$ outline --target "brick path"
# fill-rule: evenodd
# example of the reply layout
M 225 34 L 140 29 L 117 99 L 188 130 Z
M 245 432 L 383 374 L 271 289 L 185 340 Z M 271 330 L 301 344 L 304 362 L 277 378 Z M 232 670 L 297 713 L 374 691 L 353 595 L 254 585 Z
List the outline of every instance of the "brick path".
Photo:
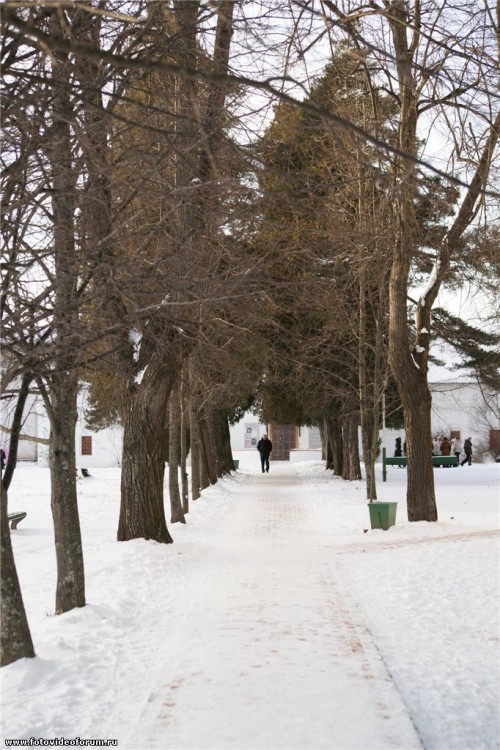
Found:
M 408 713 L 355 606 L 337 576 L 335 555 L 317 535 L 318 521 L 302 495 L 301 482 L 289 464 L 272 464 L 271 473 L 235 483 L 235 505 L 218 528 L 210 530 L 211 543 L 195 579 L 184 582 L 191 600 L 172 616 L 172 632 L 165 633 L 162 676 L 142 711 L 133 731 L 121 746 L 147 748 L 259 750 L 263 748 L 350 750 L 413 750 L 422 747 Z

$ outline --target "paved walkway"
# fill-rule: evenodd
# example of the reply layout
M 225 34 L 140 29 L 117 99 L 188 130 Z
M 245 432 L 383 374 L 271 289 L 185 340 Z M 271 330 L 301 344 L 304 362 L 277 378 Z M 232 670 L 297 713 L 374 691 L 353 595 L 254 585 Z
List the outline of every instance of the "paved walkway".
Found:
M 412 750 L 422 747 L 413 725 L 372 639 L 336 572 L 336 556 L 303 497 L 301 482 L 289 464 L 272 464 L 271 473 L 235 483 L 235 506 L 222 526 L 209 532 L 215 537 L 195 582 L 197 597 L 175 620 L 176 637 L 165 633 L 168 651 L 161 679 L 124 746 L 131 748 L 222 749 L 242 750 L 267 748 L 286 749 L 372 750 L 397 748 Z M 196 721 L 192 720 L 194 704 Z

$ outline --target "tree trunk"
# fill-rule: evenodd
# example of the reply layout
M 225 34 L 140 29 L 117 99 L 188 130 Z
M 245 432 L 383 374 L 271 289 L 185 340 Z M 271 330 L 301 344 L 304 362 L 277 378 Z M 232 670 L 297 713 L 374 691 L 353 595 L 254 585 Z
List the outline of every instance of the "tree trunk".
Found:
M 331 453 L 332 467 L 335 474 L 339 476 L 343 476 L 344 468 L 344 460 L 343 437 L 341 424 L 339 419 L 330 417 L 325 420 L 328 433 L 328 442 Z
M 199 465 L 200 469 L 200 485 L 199 485 L 201 491 L 211 485 L 208 466 L 205 454 L 204 446 L 201 429 L 199 424 L 200 446 L 200 461 Z
M 357 411 L 353 409 L 351 412 L 342 418 L 343 452 L 343 467 L 342 478 L 348 480 L 357 480 L 361 479 L 361 472 L 359 452 L 358 429 L 359 423 Z
M 384 323 L 386 295 L 382 287 L 377 294 L 379 302 L 374 313 L 378 318 L 374 323 L 375 339 L 369 348 L 366 339 L 366 320 L 360 322 L 360 377 L 360 411 L 363 453 L 366 475 L 367 498 L 370 502 L 377 498 L 375 470 L 378 448 L 379 432 L 381 424 L 383 391 L 387 376 L 387 355 L 385 350 L 384 339 L 385 327 Z
M 33 658 L 35 654 L 25 610 L 20 586 L 15 565 L 7 516 L 7 492 L 2 482 L 0 482 L 1 504 L 1 618 L 2 626 L 0 632 L 0 666 L 5 666 L 21 658 Z
M 49 462 L 51 477 L 51 506 L 53 521 L 57 563 L 56 614 L 60 614 L 85 605 L 85 595 L 83 554 L 78 509 L 76 476 L 75 429 L 77 418 L 76 400 L 78 385 L 76 371 L 54 378 L 59 382 L 52 384 L 52 413 L 49 452 Z
M 375 471 L 375 465 L 377 453 L 377 446 L 373 439 L 375 433 L 378 437 L 378 425 L 376 425 L 374 420 L 366 416 L 362 421 L 362 434 L 363 456 L 365 468 L 367 498 L 370 502 L 377 499 L 377 495 Z
M 230 426 L 227 418 L 225 415 L 223 425 L 223 443 L 224 455 L 222 464 L 223 466 L 223 470 L 225 473 L 229 473 L 234 470 L 234 461 L 232 452 Z
M 117 537 L 120 542 L 136 538 L 152 539 L 158 542 L 169 543 L 173 541 L 167 528 L 164 510 L 164 437 L 167 426 L 167 411 L 168 401 L 175 378 L 172 368 L 168 368 L 166 352 L 159 352 L 151 361 L 147 368 L 140 385 L 130 384 L 126 396 L 127 407 L 123 418 L 123 443 L 121 485 L 121 504 Z
M 359 396 L 361 429 L 364 465 L 365 465 L 367 498 L 370 502 L 377 497 L 376 491 L 375 462 L 376 454 L 373 450 L 373 433 L 374 429 L 373 404 L 370 398 L 368 380 L 368 359 L 369 355 L 367 339 L 366 284 L 366 270 L 364 264 L 360 270 L 360 298 L 359 321 Z M 362 208 L 360 198 L 360 209 Z
M 201 451 L 203 463 L 208 477 L 209 483 L 213 485 L 217 482 L 218 476 L 218 471 L 216 454 L 213 439 L 213 432 L 212 432 L 208 417 L 202 417 L 199 421 L 199 426 L 201 442 Z
M 55 51 L 52 72 L 53 112 L 52 138 L 49 149 L 53 186 L 52 195 L 55 268 L 55 296 L 53 321 L 55 336 L 53 372 L 48 380 L 48 390 L 44 396 L 51 424 L 49 455 L 51 479 L 51 502 L 57 560 L 56 615 L 85 605 L 85 586 L 83 556 L 78 512 L 76 480 L 75 433 L 77 413 L 78 374 L 76 369 L 77 345 L 79 338 L 79 319 L 77 283 L 78 277 L 78 259 L 76 254 L 74 217 L 75 209 L 75 181 L 70 124 L 72 116 L 70 72 L 67 56 Z M 56 34 L 61 32 L 60 21 L 57 11 L 52 11 L 51 30 Z
M 329 464 L 329 453 L 328 436 L 328 432 L 325 424 L 325 420 L 322 420 L 319 425 L 320 436 L 321 442 L 321 453 L 322 459 L 326 464 L 326 468 L 333 468 Z
M 180 416 L 180 442 L 181 460 L 180 464 L 181 476 L 181 494 L 182 506 L 184 513 L 189 513 L 189 493 L 187 467 L 188 443 L 187 433 L 188 417 L 186 400 L 185 373 L 183 370 L 181 383 L 180 402 L 181 415 Z
M 229 426 L 226 414 L 221 411 L 216 411 L 213 415 L 214 430 L 216 437 L 218 476 L 221 477 L 225 474 L 229 474 L 233 469 L 233 459 L 231 447 Z
M 180 415 L 179 388 L 175 385 L 170 395 L 169 414 L 169 453 L 168 457 L 169 475 L 169 488 L 171 515 L 171 523 L 181 522 L 186 523 L 182 506 L 179 485 L 180 443 L 179 426 L 180 428 Z
M 426 381 L 415 382 L 411 399 L 405 398 L 407 394 L 402 392 L 406 443 L 408 483 L 407 497 L 409 521 L 437 521 L 438 517 L 434 489 L 434 473 L 432 459 L 431 404 L 432 398 Z M 422 490 L 423 486 L 429 489 L 427 496 Z
M 29 393 L 30 385 L 33 379 L 33 373 L 25 373 L 22 377 L 11 426 L 10 433 L 8 458 L 2 480 L 5 490 L 8 491 L 16 467 L 20 434 L 21 434 L 23 414 L 25 406 Z
M 194 399 L 192 391 L 189 398 L 189 405 L 188 409 L 189 415 L 190 437 L 191 459 L 191 494 L 193 502 L 200 497 L 201 479 L 201 459 L 200 442 L 199 427 L 197 417 L 193 403 Z
M 0 651 L 0 666 L 5 666 L 21 658 L 30 658 L 35 656 L 33 644 L 25 610 L 14 558 L 8 521 L 8 496 L 7 491 L 11 481 L 17 460 L 17 451 L 22 423 L 22 417 L 29 390 L 32 374 L 27 374 L 23 376 L 10 433 L 9 456 L 3 479 L 0 481 L 1 503 L 1 556 L 0 560 L 1 594 L 0 604 L 1 608 Z
M 391 276 L 390 299 L 390 319 L 389 360 L 398 388 L 404 410 L 405 435 L 407 446 L 407 502 L 408 520 L 413 521 L 436 521 L 438 517 L 436 503 L 432 460 L 431 403 L 431 395 L 428 387 L 426 372 L 419 369 L 410 350 L 407 328 L 406 293 L 406 278 L 401 278 L 401 271 L 396 260 Z

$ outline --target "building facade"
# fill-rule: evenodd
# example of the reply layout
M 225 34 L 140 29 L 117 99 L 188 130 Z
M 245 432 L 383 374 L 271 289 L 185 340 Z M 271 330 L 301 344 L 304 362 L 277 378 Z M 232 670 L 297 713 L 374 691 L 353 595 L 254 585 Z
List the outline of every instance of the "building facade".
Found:
M 431 384 L 432 400 L 432 436 L 458 436 L 462 440 L 471 435 L 475 455 L 489 454 L 494 458 L 500 456 L 500 394 L 486 393 L 479 384 L 472 382 L 455 382 L 448 381 Z M 304 461 L 321 459 L 321 441 L 318 427 L 273 424 L 262 424 L 254 414 L 247 412 L 239 422 L 230 429 L 232 450 L 236 454 L 241 451 L 254 451 L 261 436 L 267 433 L 273 444 L 272 460 Z M 78 401 L 78 419 L 76 427 L 76 445 L 77 467 L 82 468 L 111 467 L 121 465 L 122 431 L 119 425 L 98 431 L 89 430 L 85 422 L 86 389 L 83 384 Z M 50 424 L 41 399 L 38 395 L 30 395 L 25 414 L 18 456 L 20 460 L 35 461 L 41 466 L 48 466 L 48 440 L 50 432 Z M 15 387 L 11 399 L 2 399 L 0 418 L 3 431 L 0 437 L 0 445 L 8 450 L 8 432 L 15 403 Z M 401 437 L 404 442 L 404 431 L 383 429 L 381 433 L 381 447 L 385 447 L 388 456 L 393 455 L 396 437 Z

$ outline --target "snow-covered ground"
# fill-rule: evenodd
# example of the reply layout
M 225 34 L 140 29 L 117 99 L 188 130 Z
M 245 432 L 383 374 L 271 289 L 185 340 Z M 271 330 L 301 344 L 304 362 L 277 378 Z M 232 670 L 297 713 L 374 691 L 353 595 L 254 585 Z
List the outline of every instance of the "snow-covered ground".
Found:
M 116 543 L 119 502 L 119 469 L 94 469 L 90 478 L 79 480 L 79 500 L 86 569 L 87 607 L 54 617 L 55 568 L 48 470 L 31 465 L 20 465 L 9 494 L 9 511 L 25 510 L 29 515 L 12 534 L 15 556 L 37 658 L 19 661 L 1 670 L 2 739 L 118 739 L 120 748 L 186 748 L 374 750 L 378 748 L 445 750 L 493 750 L 499 747 L 500 664 L 499 659 L 499 464 L 435 470 L 439 522 L 408 524 L 404 507 L 406 470 L 388 467 L 388 483 L 379 482 L 379 499 L 399 501 L 396 525 L 386 531 L 370 529 L 363 482 L 343 482 L 325 471 L 321 463 L 271 463 L 270 475 L 261 475 L 257 452 L 240 453 L 240 470 L 208 490 L 192 505 L 187 524 L 169 526 L 175 544 L 163 545 L 142 540 Z

